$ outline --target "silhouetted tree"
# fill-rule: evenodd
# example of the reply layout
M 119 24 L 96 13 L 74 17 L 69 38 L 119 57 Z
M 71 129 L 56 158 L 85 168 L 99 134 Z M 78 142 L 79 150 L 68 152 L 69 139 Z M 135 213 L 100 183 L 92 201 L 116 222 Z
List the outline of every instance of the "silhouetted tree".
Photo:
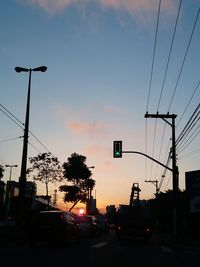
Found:
M 85 203 L 87 198 L 92 189 L 94 188 L 95 184 L 95 180 L 91 178 L 90 178 L 92 174 L 85 162 L 86 162 L 86 157 L 82 155 L 76 154 L 78 153 L 74 153 L 68 158 L 68 162 L 63 163 L 63 169 L 64 169 L 63 173 L 66 180 L 71 184 L 69 185 L 64 185 L 60 186 L 60 190 L 61 192 L 65 192 L 64 201 L 73 203 L 72 207 L 69 209 L 72 210 L 79 201 L 83 203 Z
M 48 187 L 49 183 L 53 183 L 60 182 L 63 180 L 62 169 L 57 157 L 55 157 L 49 152 L 47 153 L 41 153 L 37 155 L 39 156 L 29 158 L 30 162 L 32 165 L 32 167 L 28 169 L 28 173 L 33 173 L 33 178 L 35 181 L 39 181 L 43 183 L 45 183 L 46 191 L 46 196 L 48 196 Z

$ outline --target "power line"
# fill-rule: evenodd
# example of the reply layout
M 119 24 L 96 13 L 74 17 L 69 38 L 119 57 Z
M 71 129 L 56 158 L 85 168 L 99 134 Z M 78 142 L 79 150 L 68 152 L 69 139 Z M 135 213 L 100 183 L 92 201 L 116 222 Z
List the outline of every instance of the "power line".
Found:
M 29 142 L 28 141 L 29 145 L 30 145 L 37 151 L 40 153 L 42 152 L 34 146 L 34 145 Z
M 159 0 L 159 4 L 157 16 L 156 29 L 154 44 L 153 55 L 151 69 L 150 78 L 149 85 L 148 94 L 147 105 L 146 112 L 148 112 L 149 101 L 150 99 L 150 94 L 152 82 L 153 73 L 154 67 L 155 55 L 156 51 L 157 39 L 158 32 L 159 20 L 160 14 L 161 4 L 161 0 Z
M 176 82 L 174 90 L 172 96 L 168 109 L 168 113 L 169 111 L 171 106 L 176 92 L 178 85 L 183 69 L 186 59 L 189 49 L 192 39 L 194 33 L 194 29 L 195 30 L 199 15 L 200 11 L 200 9 L 199 7 L 197 14 L 192 30 L 189 40 L 186 50 L 183 60 L 180 71 L 178 77 L 177 81 Z
M 187 103 L 185 110 L 184 108 L 183 114 L 182 114 L 180 119 L 178 123 L 177 122 L 177 127 L 178 127 L 180 123 L 188 108 L 196 92 L 199 87 L 200 83 L 200 79 L 197 85 L 194 90 L 192 95 L 188 102 L 188 105 Z
M 2 140 L 0 140 L 0 143 L 3 143 L 15 140 L 23 137 L 21 136 L 13 138 Z
M 155 122 L 154 130 L 153 141 L 152 156 L 153 159 L 154 157 L 155 144 L 156 136 L 157 122 L 157 118 L 156 117 Z M 150 178 L 151 180 L 152 173 L 153 163 L 154 163 L 152 160 L 151 165 L 151 169 Z
M 163 81 L 160 94 L 157 108 L 157 112 L 159 110 L 160 102 L 161 102 L 161 98 L 162 96 L 165 83 L 168 71 L 170 59 L 171 59 L 171 55 L 174 42 L 177 26 L 179 18 L 180 12 L 182 1 L 183 0 L 180 0 L 179 5 L 178 11 L 177 13 L 176 20 L 173 33 L 172 39 L 169 52 L 167 63 L 166 67 Z
M 163 92 L 166 79 L 168 71 L 170 59 L 171 59 L 172 50 L 174 42 L 176 31 L 178 23 L 180 13 L 182 2 L 182 0 L 180 0 L 178 9 L 176 19 L 174 28 L 173 32 L 172 39 L 169 52 L 167 63 L 163 80 L 160 94 L 158 102 L 157 111 L 158 112 L 161 100 L 161 99 Z M 160 160 L 161 155 L 161 151 L 163 146 L 164 139 L 166 126 L 166 122 L 165 122 L 162 136 L 160 149 L 159 152 L 158 160 Z M 154 150 L 155 142 L 157 127 L 157 119 L 156 117 L 155 124 L 154 132 L 153 143 L 153 156 L 154 154 Z M 158 167 L 157 165 L 155 176 L 157 175 Z M 151 169 L 153 164 L 152 162 Z M 155 178 L 156 180 L 156 177 Z
M 34 135 L 31 131 L 29 131 L 34 138 L 39 142 L 41 146 L 47 150 L 47 152 L 50 152 L 46 146 Z
M 200 119 L 200 117 L 197 118 L 197 119 L 191 126 L 185 134 L 180 142 L 179 141 L 178 150 L 182 145 L 183 147 L 183 143 L 184 141 L 188 136 L 197 123 Z M 200 110 L 199 113 L 198 112 L 197 117 L 200 113 Z M 192 136 L 194 134 L 193 132 Z M 191 138 L 190 136 L 189 140 Z M 185 144 L 187 142 L 186 140 Z
M 189 157 L 195 155 L 193 154 L 197 154 L 200 153 L 200 149 L 195 150 L 191 151 L 190 152 L 184 155 L 183 155 L 179 158 L 180 160 L 186 157 Z
M 169 140 L 167 148 L 166 152 L 167 150 L 165 157 L 166 166 L 170 166 L 169 165 L 171 158 L 171 150 L 169 153 L 169 149 L 171 140 Z M 159 190 L 161 189 L 162 185 L 163 182 L 167 171 L 167 168 L 164 168 L 164 169 L 161 175 L 160 174 L 161 178 L 159 185 Z
M 24 130 L 24 127 L 21 127 L 25 125 L 17 118 L 17 117 L 1 104 L 0 105 L 3 109 L 0 108 L 1 111 L 10 119 L 22 129 Z M 46 148 L 44 149 L 48 151 L 46 152 L 50 152 L 49 150 L 37 137 L 29 130 L 29 132 L 40 144 L 43 148 Z M 37 148 L 36 150 L 38 150 Z
M 163 136 L 162 134 L 161 144 L 159 152 L 158 161 L 160 161 L 162 148 L 163 146 L 165 133 L 166 127 L 166 122 L 164 125 Z M 155 176 L 157 176 L 158 166 L 157 164 L 157 166 L 154 180 L 156 180 L 157 177 Z
M 197 15 L 194 23 L 190 37 L 186 50 L 181 67 L 176 83 L 171 100 L 169 105 L 168 112 L 170 108 L 173 100 L 174 98 L 175 93 L 177 89 L 178 84 L 181 76 L 182 72 L 186 59 L 189 49 L 192 39 L 196 25 L 198 20 L 200 9 L 198 9 Z M 200 82 L 200 81 L 199 81 L 188 103 L 180 119 L 178 124 L 179 124 L 183 117 L 196 92 L 199 86 Z M 185 127 L 181 134 L 178 138 L 176 142 L 176 145 L 179 143 L 189 129 L 188 124 L 190 123 L 188 122 Z M 180 9 L 181 1 L 180 3 L 179 7 Z M 160 185 L 161 188 L 162 184 L 162 182 Z M 191 128 L 191 125 L 190 126 Z
M 159 0 L 159 2 L 157 16 L 156 29 L 154 43 L 153 53 L 151 69 L 150 76 L 148 92 L 147 104 L 146 111 L 147 113 L 148 111 L 150 96 L 152 81 L 154 67 L 155 57 L 157 42 L 158 29 L 159 23 L 160 14 L 161 4 L 161 0 Z M 147 154 L 147 144 L 148 140 L 147 139 L 147 122 L 146 120 L 145 131 L 145 150 Z M 147 176 L 147 161 L 145 158 L 145 176 Z
M 176 147 L 184 137 L 185 135 L 188 131 L 194 122 L 197 117 L 199 113 L 196 116 L 196 114 L 200 108 L 200 102 L 194 111 L 192 115 L 186 124 L 182 131 L 178 137 L 176 141 Z
M 0 110 L 3 114 L 4 112 L 4 116 L 5 115 L 10 119 L 17 125 L 22 129 L 24 128 L 20 125 L 20 124 L 15 121 L 17 120 L 15 120 L 2 109 L 0 107 Z
M 200 133 L 200 129 L 199 131 L 200 127 L 200 124 L 198 127 L 192 134 L 188 139 L 182 146 L 182 147 L 178 149 L 180 149 L 179 153 L 181 153 L 193 142 Z M 196 134 L 195 135 L 195 136 L 192 135 Z
M 9 114 L 17 121 L 21 124 L 24 125 L 18 118 L 14 115 L 6 108 L 1 104 L 0 105 L 8 114 Z

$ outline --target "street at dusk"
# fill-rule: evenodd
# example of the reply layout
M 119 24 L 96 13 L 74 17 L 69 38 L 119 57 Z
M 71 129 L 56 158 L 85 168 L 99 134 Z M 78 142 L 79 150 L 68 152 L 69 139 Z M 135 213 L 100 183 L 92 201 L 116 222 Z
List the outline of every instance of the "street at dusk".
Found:
M 0 44 L 0 125 L 0 265 L 5 266 L 64 266 L 69 263 L 75 266 L 99 266 L 200 267 L 200 89 L 200 55 L 199 51 L 200 39 L 200 0 L 10 0 L 0 3 L 0 23 L 1 27 Z
M 1 59 L 1 102 L 0 165 L 19 165 L 12 170 L 12 180 L 18 181 L 21 171 L 23 124 L 25 120 L 28 80 L 29 76 L 28 72 L 15 72 L 16 67 L 28 68 L 47 67 L 46 72 L 32 71 L 30 102 L 29 138 L 28 157 L 35 157 L 38 153 L 51 152 L 63 164 L 72 153 L 77 153 L 87 157 L 87 165 L 95 167 L 92 171 L 96 184 L 95 190 L 99 208 L 104 212 L 107 205 L 128 204 L 128 195 L 133 182 L 140 183 L 142 199 L 154 198 L 155 187 L 144 180 L 158 180 L 161 191 L 172 189 L 172 177 L 171 172 L 141 155 L 125 154 L 118 160 L 112 158 L 112 145 L 114 140 L 123 140 L 123 150 L 132 150 L 144 153 L 167 165 L 171 144 L 170 139 L 172 134 L 171 127 L 160 118 L 144 118 L 146 111 L 150 114 L 176 114 L 176 139 L 180 139 L 177 145 L 177 162 L 179 169 L 179 188 L 185 190 L 185 172 L 199 170 L 199 137 L 198 133 L 199 121 L 197 117 L 186 131 L 182 132 L 199 104 L 200 92 L 198 85 L 199 79 L 199 19 L 198 10 L 200 6 L 199 0 L 190 1 L 168 0 L 144 0 L 138 1 L 116 0 L 112 1 L 102 0 L 86 1 L 62 0 L 58 1 L 36 0 L 13 0 L 1 2 L 0 17 L 2 27 L 0 51 Z M 60 207 L 69 209 L 71 205 L 63 204 L 63 194 L 58 191 L 58 202 Z M 37 181 L 37 195 L 45 194 L 45 185 Z M 59 185 L 50 184 L 49 193 L 52 197 Z M 6 167 L 4 174 L 4 182 L 9 180 L 10 168 Z M 31 164 L 27 159 L 27 168 Z M 27 180 L 32 181 L 31 175 Z

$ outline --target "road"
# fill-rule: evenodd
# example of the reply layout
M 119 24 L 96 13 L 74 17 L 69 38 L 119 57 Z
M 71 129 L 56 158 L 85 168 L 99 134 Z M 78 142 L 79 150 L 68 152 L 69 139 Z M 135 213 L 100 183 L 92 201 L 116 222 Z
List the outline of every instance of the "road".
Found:
M 195 248 L 160 244 L 153 239 L 149 244 L 144 244 L 143 240 L 127 240 L 121 244 L 115 237 L 114 232 L 111 231 L 107 234 L 103 234 L 99 237 L 94 239 L 84 239 L 77 243 L 72 243 L 65 246 L 62 246 L 58 244 L 49 245 L 41 243 L 32 248 L 28 247 L 25 243 L 18 244 L 12 243 L 0 248 L 0 266 L 11 267 L 17 266 L 24 267 L 38 267 L 42 266 L 55 267 L 75 266 L 86 267 L 127 267 L 131 266 L 144 267 L 200 267 L 200 248 Z

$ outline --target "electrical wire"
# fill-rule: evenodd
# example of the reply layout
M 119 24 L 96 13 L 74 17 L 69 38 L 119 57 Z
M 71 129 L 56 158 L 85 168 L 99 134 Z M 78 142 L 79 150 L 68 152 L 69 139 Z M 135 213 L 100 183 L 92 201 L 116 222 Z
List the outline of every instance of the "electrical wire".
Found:
M 41 153 L 41 151 L 35 147 L 32 143 L 28 142 L 30 146 L 31 146 L 37 151 L 40 153 Z
M 0 143 L 3 143 L 15 140 L 23 137 L 21 136 L 13 138 L 2 140 L 0 140 Z
M 156 160 L 160 161 L 162 149 L 163 147 L 164 140 L 166 127 L 166 122 L 165 122 L 162 136 L 160 149 L 159 152 L 158 159 Z M 158 165 L 157 163 L 156 173 L 155 171 L 154 181 L 155 180 L 157 179 Z
M 156 29 L 155 38 L 154 42 L 153 55 L 151 69 L 150 76 L 149 87 L 148 92 L 147 105 L 146 112 L 148 112 L 148 108 L 149 104 L 150 96 L 152 81 L 154 67 L 155 57 L 157 42 L 158 29 L 159 23 L 160 14 L 161 4 L 161 0 L 159 0 L 159 4 L 157 16 Z
M 24 127 L 21 127 L 25 125 L 11 112 L 1 104 L 0 105 L 3 109 L 0 108 L 0 112 L 1 111 L 10 119 L 22 129 L 24 130 Z M 50 151 L 36 136 L 29 130 L 29 132 L 37 141 L 47 152 L 51 152 Z M 39 151 L 38 148 L 37 150 Z
M 177 122 L 177 127 L 175 128 L 179 128 L 178 127 L 186 112 L 193 98 L 197 91 L 198 88 L 199 90 L 200 81 L 199 79 L 199 81 L 192 94 L 192 95 L 189 100 L 187 106 L 186 104 L 186 108 L 184 110 L 178 123 Z
M 157 114 L 158 112 L 164 88 L 167 75 L 170 61 L 173 47 L 176 31 L 178 23 L 180 13 L 182 2 L 182 0 L 180 0 L 178 9 L 176 19 L 171 42 L 169 53 L 167 61 L 167 63 L 163 80 L 160 94 L 157 107 Z M 165 122 L 163 131 L 163 135 L 162 136 L 160 149 L 158 159 L 159 161 L 161 156 L 161 152 L 163 145 L 164 139 L 166 126 L 166 122 Z M 153 139 L 153 150 L 152 157 L 154 157 L 154 151 L 156 135 L 157 127 L 157 117 L 155 120 L 154 134 Z M 158 167 L 157 165 L 155 176 L 157 175 Z M 153 163 L 152 161 L 151 168 L 151 175 L 152 173 L 152 169 Z M 157 178 L 153 179 L 156 180 L 156 179 Z
M 200 124 L 199 126 L 193 133 L 189 138 L 183 145 L 181 148 L 178 149 L 180 149 L 179 152 L 180 153 L 181 153 L 193 142 L 200 133 L 200 129 L 199 131 L 200 127 Z M 195 136 L 192 135 L 196 134 L 195 135 Z M 198 131 L 197 133 L 195 132 Z
M 156 50 L 157 42 L 158 31 L 160 15 L 161 5 L 161 0 L 159 0 L 158 10 L 157 15 L 156 27 L 154 43 L 153 54 L 151 68 L 149 84 L 148 92 L 147 103 L 146 109 L 146 113 L 148 112 L 150 97 L 152 82 L 154 66 Z M 147 155 L 147 142 L 148 144 L 147 135 L 148 135 L 147 130 L 147 121 L 146 119 L 145 132 L 145 151 Z M 145 177 L 147 177 L 147 161 L 145 158 Z
M 194 122 L 196 117 L 198 116 L 196 114 L 200 108 L 200 103 L 199 103 L 194 111 L 192 115 L 186 124 L 182 131 L 178 137 L 176 141 L 176 145 L 177 147 L 180 142 L 184 137 L 184 136 L 190 128 Z
M 158 112 L 161 100 L 162 94 L 163 94 L 163 90 L 164 88 L 167 75 L 170 61 L 173 47 L 176 31 L 178 23 L 180 13 L 182 2 L 182 0 L 180 0 L 177 14 L 176 19 L 176 20 L 173 33 L 172 39 L 169 52 L 167 63 L 165 71 L 164 78 L 163 80 L 160 94 L 157 108 L 157 112 Z
M 183 60 L 180 71 L 179 72 L 178 78 L 176 82 L 175 86 L 170 103 L 168 109 L 168 113 L 170 109 L 175 95 L 178 85 L 183 69 L 183 67 L 184 67 L 187 56 L 190 46 L 194 33 L 194 29 L 195 30 L 198 19 L 199 17 L 200 9 L 199 7 L 196 17 L 192 30 L 189 40 L 186 50 Z
M 17 121 L 21 124 L 24 125 L 18 118 L 14 115 L 6 108 L 0 103 L 0 106 L 9 114 Z
M 32 136 L 36 139 L 45 150 L 47 150 L 47 152 L 51 153 L 47 147 L 34 135 L 31 131 L 29 131 Z
M 182 148 L 185 139 L 186 139 L 192 130 L 200 119 L 200 117 L 198 118 L 197 118 L 196 122 L 194 122 L 192 126 L 189 128 L 187 132 L 179 143 L 177 148 L 180 149 L 181 146 Z M 196 115 L 198 116 L 200 113 L 200 112 Z M 194 133 L 196 131 L 195 129 Z M 190 136 L 189 139 L 191 138 Z M 186 140 L 185 143 L 187 142 Z
M 200 153 L 200 149 L 195 150 L 191 151 L 186 154 L 181 156 L 179 159 L 182 160 L 184 158 L 192 156 L 195 154 L 196 154 Z
M 4 112 L 4 116 L 5 115 L 10 119 L 18 126 L 22 129 L 24 128 L 20 125 L 20 124 L 15 121 L 17 120 L 15 120 L 2 109 L 0 107 L 0 110 L 3 114 Z

